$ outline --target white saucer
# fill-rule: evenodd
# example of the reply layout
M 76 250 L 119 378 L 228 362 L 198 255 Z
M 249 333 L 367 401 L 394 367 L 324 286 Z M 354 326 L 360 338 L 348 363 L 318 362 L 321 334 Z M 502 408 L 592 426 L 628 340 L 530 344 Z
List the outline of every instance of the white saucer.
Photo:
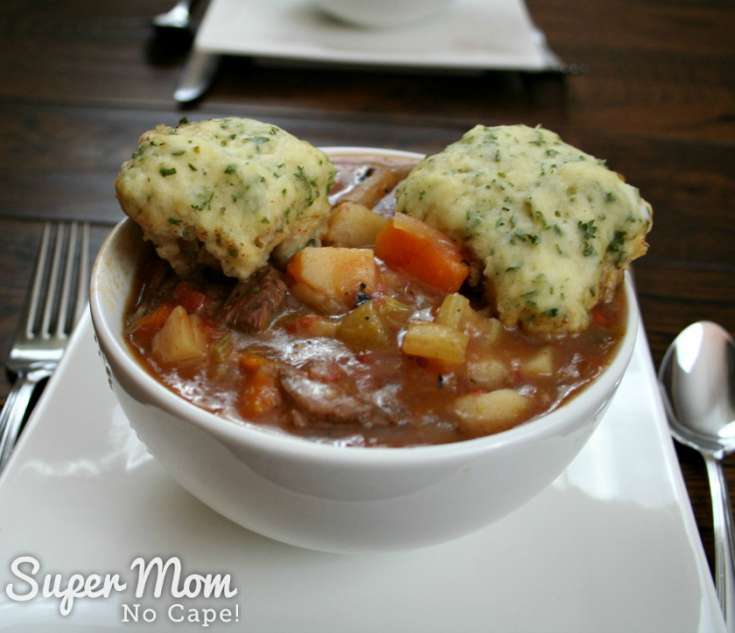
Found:
M 473 535 L 437 547 L 393 554 L 346 556 L 322 554 L 282 545 L 247 531 L 220 517 L 182 490 L 160 468 L 136 439 L 107 385 L 102 362 L 97 356 L 89 316 L 85 316 L 0 481 L 0 631 L 37 632 L 148 630 L 150 626 L 121 624 L 121 603 L 135 602 L 128 592 L 105 599 L 80 599 L 69 617 L 60 617 L 55 599 L 12 602 L 5 595 L 12 560 L 23 553 L 37 557 L 44 571 L 128 574 L 133 558 L 179 555 L 186 570 L 231 573 L 238 589 L 239 619 L 232 630 L 262 633 L 487 632 L 707 633 L 725 631 L 714 590 L 665 421 L 646 341 L 640 336 L 633 361 L 604 420 L 578 458 L 550 487 L 517 512 Z M 174 624 L 165 617 L 168 599 L 145 598 L 142 602 L 160 613 L 155 630 L 203 630 L 197 625 Z
M 534 27 L 522 0 L 457 0 L 445 12 L 414 23 L 386 29 L 359 28 L 336 20 L 321 12 L 307 0 L 212 0 L 197 35 L 196 48 L 204 52 L 251 56 L 258 58 L 318 63 L 331 63 L 391 67 L 447 69 L 507 69 L 537 71 L 562 69 L 562 63 L 548 48 L 543 34 Z

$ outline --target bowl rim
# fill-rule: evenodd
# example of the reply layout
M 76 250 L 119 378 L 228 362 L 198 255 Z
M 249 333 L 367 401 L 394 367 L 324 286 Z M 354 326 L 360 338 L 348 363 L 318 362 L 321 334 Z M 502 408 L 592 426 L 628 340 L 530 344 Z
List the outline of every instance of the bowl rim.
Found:
M 639 312 L 631 275 L 627 270 L 624 276 L 627 310 L 625 335 L 619 343 L 612 361 L 596 378 L 571 399 L 550 412 L 495 434 L 444 444 L 401 447 L 377 447 L 343 446 L 315 441 L 251 422 L 244 422 L 222 417 L 198 407 L 168 389 L 147 372 L 134 357 L 123 337 L 123 332 L 114 332 L 110 325 L 101 292 L 103 264 L 110 259 L 116 242 L 132 226 L 138 228 L 130 218 L 125 218 L 112 229 L 101 246 L 92 269 L 89 296 L 92 321 L 103 353 L 114 355 L 114 363 L 137 388 L 148 396 L 147 402 L 152 402 L 169 413 L 240 446 L 290 458 L 334 464 L 351 464 L 357 467 L 373 468 L 382 466 L 411 465 L 470 457 L 571 430 L 585 424 L 585 417 L 591 418 L 604 403 L 606 394 L 614 390 L 625 372 L 633 352 L 638 332 Z M 382 148 L 354 146 L 328 146 L 319 148 L 329 155 L 364 155 L 422 159 L 425 155 L 420 153 Z

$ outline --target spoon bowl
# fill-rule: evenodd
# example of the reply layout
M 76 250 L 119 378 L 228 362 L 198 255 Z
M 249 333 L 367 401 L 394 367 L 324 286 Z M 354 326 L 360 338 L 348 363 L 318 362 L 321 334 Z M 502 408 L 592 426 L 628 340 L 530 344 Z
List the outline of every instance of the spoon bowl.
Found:
M 672 432 L 677 440 L 701 452 L 705 452 L 720 459 L 735 450 L 735 343 L 730 335 L 720 326 L 712 322 L 704 321 L 690 325 L 680 333 L 665 354 L 659 373 L 659 379 L 664 391 L 664 399 Z

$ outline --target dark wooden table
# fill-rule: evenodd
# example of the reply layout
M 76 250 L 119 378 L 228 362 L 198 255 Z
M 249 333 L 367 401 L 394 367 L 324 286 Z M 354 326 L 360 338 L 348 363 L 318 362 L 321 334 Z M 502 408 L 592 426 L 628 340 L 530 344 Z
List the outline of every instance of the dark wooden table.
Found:
M 231 114 L 269 120 L 314 143 L 383 146 L 422 151 L 437 151 L 476 123 L 539 123 L 558 132 L 568 141 L 604 158 L 640 189 L 657 211 L 650 252 L 635 268 L 645 327 L 657 364 L 676 332 L 694 320 L 712 319 L 735 332 L 735 44 L 735 6 L 721 0 L 597 0 L 591 1 L 531 0 L 531 13 L 561 57 L 584 68 L 582 74 L 571 76 L 490 72 L 478 77 L 263 68 L 244 60 L 226 59 L 211 92 L 190 114 L 197 117 Z M 181 115 L 170 98 L 187 53 L 187 39 L 157 39 L 149 25 L 151 16 L 171 4 L 166 0 L 71 0 L 61 3 L 6 0 L 0 4 L 0 326 L 0 354 L 6 353 L 28 283 L 43 218 L 83 218 L 92 221 L 95 249 L 110 226 L 121 218 L 111 186 L 119 164 L 130 155 L 139 133 L 159 122 L 175 123 Z M 711 561 L 712 543 L 708 490 L 702 461 L 693 451 L 677 449 L 706 551 Z M 728 465 L 727 475 L 735 494 L 735 467 Z M 0 400 L 8 391 L 8 381 L 0 381 Z

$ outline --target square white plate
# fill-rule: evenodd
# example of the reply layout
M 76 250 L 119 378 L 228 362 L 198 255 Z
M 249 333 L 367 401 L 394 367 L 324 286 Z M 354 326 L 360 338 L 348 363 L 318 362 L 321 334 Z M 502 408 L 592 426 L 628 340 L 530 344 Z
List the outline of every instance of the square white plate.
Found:
M 11 580 L 19 592 L 29 589 L 10 574 L 10 561 L 22 554 L 36 556 L 45 572 L 114 572 L 133 583 L 130 562 L 137 556 L 180 556 L 185 569 L 213 573 L 231 572 L 240 595 L 230 600 L 199 600 L 196 604 L 240 606 L 236 630 L 261 633 L 490 632 L 653 632 L 684 633 L 725 631 L 662 409 L 647 344 L 641 335 L 629 370 L 601 425 L 576 460 L 551 486 L 517 512 L 473 535 L 440 546 L 391 554 L 344 556 L 316 553 L 280 544 L 246 531 L 211 511 L 175 484 L 140 445 L 105 381 L 103 366 L 97 355 L 89 317 L 85 316 L 0 481 L 0 630 L 21 633 L 149 629 L 148 625 L 122 625 L 122 603 L 135 603 L 130 591 L 104 599 L 80 599 L 66 619 L 58 614 L 58 600 L 37 598 L 24 603 L 9 601 L 4 589 Z M 165 611 L 170 599 L 146 597 L 141 605 L 157 611 L 156 630 L 202 630 L 198 625 L 172 624 Z
M 561 70 L 561 62 L 548 48 L 543 34 L 533 26 L 523 0 L 458 0 L 443 13 L 417 22 L 386 29 L 371 29 L 355 27 L 330 18 L 307 0 L 212 0 L 197 35 L 196 48 L 205 52 L 252 56 L 259 58 L 307 62 L 419 68 L 472 69 Z

